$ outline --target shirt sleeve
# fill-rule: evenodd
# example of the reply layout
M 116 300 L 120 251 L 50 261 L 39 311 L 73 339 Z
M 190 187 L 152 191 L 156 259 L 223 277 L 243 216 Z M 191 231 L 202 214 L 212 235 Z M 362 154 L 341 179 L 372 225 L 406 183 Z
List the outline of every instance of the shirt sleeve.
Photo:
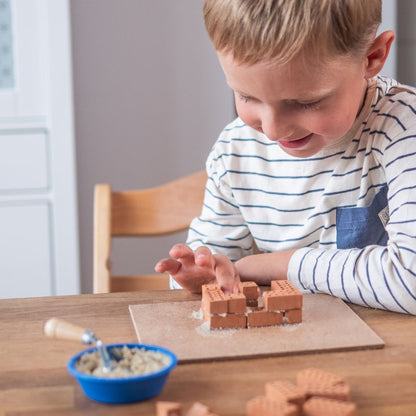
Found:
M 405 130 L 394 139 L 388 138 L 380 151 L 379 159 L 384 169 L 388 188 L 387 196 L 389 213 L 389 218 L 385 228 L 388 234 L 387 246 L 370 245 L 363 248 L 337 249 L 304 248 L 297 250 L 292 257 L 289 265 L 288 278 L 305 291 L 325 293 L 339 297 L 347 301 L 369 307 L 379 308 L 416 315 L 416 187 L 414 178 L 416 173 L 416 128 Z

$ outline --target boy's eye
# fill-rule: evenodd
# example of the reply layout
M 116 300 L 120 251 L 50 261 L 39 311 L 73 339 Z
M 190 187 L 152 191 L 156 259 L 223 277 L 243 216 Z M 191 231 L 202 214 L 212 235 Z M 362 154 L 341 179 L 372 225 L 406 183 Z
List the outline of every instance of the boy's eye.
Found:
M 240 93 L 238 93 L 238 95 L 239 99 L 245 102 L 248 102 L 251 98 L 250 96 L 244 95 Z
M 297 104 L 300 108 L 305 110 L 310 109 L 316 109 L 319 105 L 321 101 L 322 100 L 319 100 L 317 101 L 305 103 L 300 103 L 302 102 L 297 103 Z

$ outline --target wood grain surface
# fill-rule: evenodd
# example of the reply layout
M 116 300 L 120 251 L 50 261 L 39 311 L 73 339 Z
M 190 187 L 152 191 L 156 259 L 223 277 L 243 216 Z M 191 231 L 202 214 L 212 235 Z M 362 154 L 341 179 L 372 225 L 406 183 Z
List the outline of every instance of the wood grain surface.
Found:
M 358 406 L 358 415 L 375 416 L 414 416 L 416 412 L 416 317 L 353 306 L 353 310 L 385 341 L 385 348 L 379 349 L 332 352 L 182 364 L 175 368 L 159 397 L 144 402 L 127 405 L 106 405 L 94 402 L 85 397 L 77 382 L 67 373 L 66 364 L 71 356 L 83 349 L 82 345 L 68 341 L 48 339 L 43 334 L 43 326 L 48 318 L 55 316 L 93 330 L 106 343 L 136 342 L 137 338 L 129 312 L 129 305 L 199 300 L 198 296 L 182 291 L 159 291 L 151 292 L 122 293 L 0 300 L 0 416 L 111 415 L 154 415 L 156 400 L 178 401 L 182 403 L 185 410 L 195 401 L 199 401 L 211 407 L 212 411 L 221 416 L 245 415 L 245 403 L 256 395 L 263 394 L 265 382 L 280 379 L 294 380 L 297 372 L 309 367 L 317 367 L 344 377 L 351 386 L 352 399 Z

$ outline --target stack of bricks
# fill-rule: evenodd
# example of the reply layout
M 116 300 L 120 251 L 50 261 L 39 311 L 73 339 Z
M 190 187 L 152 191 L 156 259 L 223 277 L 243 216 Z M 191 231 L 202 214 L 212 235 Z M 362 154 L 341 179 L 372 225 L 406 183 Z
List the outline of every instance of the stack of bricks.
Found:
M 285 322 L 292 324 L 302 322 L 302 313 L 303 297 L 302 293 L 298 290 L 287 280 L 271 281 L 271 290 L 261 293 L 259 288 L 255 282 L 242 282 L 239 286 L 239 294 L 234 294 L 226 295 L 217 284 L 207 284 L 202 286 L 202 298 L 201 307 L 204 319 L 209 325 L 209 329 L 247 328 L 279 325 Z
M 296 384 L 286 380 L 279 380 L 265 383 L 265 395 L 255 397 L 246 403 L 246 416 L 356 416 L 356 405 L 350 401 L 350 388 L 343 378 L 316 368 L 310 368 L 297 373 Z M 183 416 L 183 411 L 182 404 L 174 402 L 156 402 L 156 416 Z M 201 403 L 195 401 L 188 411 L 184 413 L 184 416 L 216 416 L 208 407 Z
M 348 416 L 356 416 L 356 405 L 350 401 L 350 387 L 342 378 L 327 372 L 313 368 L 302 371 L 297 374 L 297 383 L 295 384 L 287 380 L 280 380 L 266 383 L 265 388 L 265 396 L 257 396 L 246 403 L 246 412 L 247 416 Z

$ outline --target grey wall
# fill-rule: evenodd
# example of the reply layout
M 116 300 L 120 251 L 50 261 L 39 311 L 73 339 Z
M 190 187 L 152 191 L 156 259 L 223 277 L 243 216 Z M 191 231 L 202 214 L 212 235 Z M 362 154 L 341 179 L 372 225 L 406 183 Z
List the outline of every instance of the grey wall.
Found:
M 150 187 L 203 168 L 207 154 L 222 127 L 234 117 L 232 96 L 226 85 L 214 51 L 205 32 L 202 17 L 202 0 L 182 0 L 178 1 L 156 0 L 71 0 L 76 134 L 82 292 L 90 292 L 92 287 L 92 220 L 94 183 L 109 182 L 115 190 Z M 169 237 L 161 243 L 124 240 L 115 247 L 115 273 L 127 273 L 136 271 L 152 272 L 154 263 L 165 255 L 175 239 Z
M 397 9 L 396 0 L 383 0 L 382 4 L 383 6 L 382 10 L 383 12 L 382 18 L 382 22 L 377 33 L 381 33 L 387 30 L 392 30 L 396 32 L 397 24 Z M 396 41 L 392 44 L 388 59 L 383 68 L 380 74 L 391 77 L 396 78 L 397 74 L 397 38 Z
M 397 5 L 398 24 L 397 27 L 397 58 L 398 64 L 397 77 L 399 81 L 411 85 L 416 85 L 416 26 L 415 22 L 416 16 L 416 2 L 413 0 L 398 0 Z

